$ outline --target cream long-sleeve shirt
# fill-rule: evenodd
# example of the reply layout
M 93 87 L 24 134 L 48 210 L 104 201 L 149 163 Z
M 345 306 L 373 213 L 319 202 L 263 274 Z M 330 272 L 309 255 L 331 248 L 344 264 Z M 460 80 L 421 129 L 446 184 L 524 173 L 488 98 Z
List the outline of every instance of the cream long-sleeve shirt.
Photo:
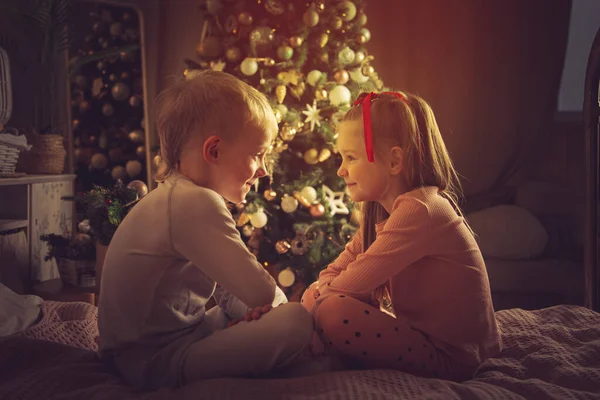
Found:
M 224 200 L 216 192 L 198 186 L 182 175 L 176 173 L 143 198 L 124 219 L 115 234 L 108 249 L 103 270 L 99 308 L 100 355 L 113 354 L 134 345 L 163 345 L 188 333 L 204 319 L 206 302 L 214 295 L 216 302 L 233 318 L 241 317 L 247 308 L 273 303 L 276 291 L 276 282 L 248 250 L 241 238 Z
M 410 326 L 426 334 L 438 348 L 444 351 L 458 361 L 467 365 L 475 365 L 501 351 L 501 341 L 494 313 L 486 267 L 476 241 L 461 217 L 456 212 L 448 200 L 439 194 L 437 187 L 424 187 L 401 195 L 395 200 L 390 217 L 376 227 L 377 235 L 376 239 L 366 252 L 362 252 L 362 236 L 359 232 L 349 243 L 337 260 L 320 273 L 319 288 L 321 299 L 333 294 L 345 294 L 369 302 L 378 288 L 384 285 L 389 286 L 393 310 L 397 317 L 405 318 Z

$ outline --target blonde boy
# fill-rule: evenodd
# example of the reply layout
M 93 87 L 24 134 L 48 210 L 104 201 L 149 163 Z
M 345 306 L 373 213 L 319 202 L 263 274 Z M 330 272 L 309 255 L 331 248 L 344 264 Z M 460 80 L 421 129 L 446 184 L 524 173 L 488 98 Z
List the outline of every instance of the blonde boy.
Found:
M 162 162 L 157 175 L 158 186 L 138 203 L 120 225 L 108 249 L 102 277 L 99 307 L 100 357 L 111 361 L 130 384 L 141 389 L 152 389 L 162 386 L 172 387 L 207 378 L 260 375 L 288 364 L 297 358 L 309 344 L 313 327 L 312 318 L 299 303 L 288 303 L 270 276 L 245 246 L 224 201 L 242 202 L 256 180 L 266 175 L 264 158 L 277 127 L 270 104 L 261 93 L 232 76 L 221 72 L 205 71 L 185 80 L 179 81 L 160 95 L 158 101 L 157 127 L 160 139 Z M 218 306 L 206 312 L 205 305 L 213 295 Z M 246 321 L 233 323 L 245 317 Z

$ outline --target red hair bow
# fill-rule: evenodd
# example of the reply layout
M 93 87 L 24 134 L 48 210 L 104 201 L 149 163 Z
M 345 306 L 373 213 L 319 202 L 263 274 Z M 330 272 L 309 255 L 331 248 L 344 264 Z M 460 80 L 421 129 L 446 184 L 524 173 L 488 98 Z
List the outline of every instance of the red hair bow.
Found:
M 370 162 L 374 162 L 373 139 L 371 117 L 371 107 L 370 105 L 371 101 L 379 97 L 379 94 L 372 92 L 368 93 L 361 93 L 358 98 L 354 103 L 354 107 L 360 104 L 362 105 L 362 109 L 364 128 L 365 144 L 368 160 Z M 394 96 L 409 104 L 408 100 L 404 95 L 394 92 L 383 92 L 380 94 L 390 95 Z M 419 154 L 421 158 L 421 148 L 420 135 L 417 135 L 418 137 Z

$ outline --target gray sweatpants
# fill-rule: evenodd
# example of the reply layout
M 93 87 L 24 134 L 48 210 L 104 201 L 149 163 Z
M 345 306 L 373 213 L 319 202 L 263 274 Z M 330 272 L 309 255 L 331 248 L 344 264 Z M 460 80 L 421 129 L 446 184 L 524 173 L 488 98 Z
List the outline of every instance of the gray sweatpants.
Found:
M 313 319 L 300 303 L 285 303 L 274 308 L 255 321 L 241 322 L 231 327 L 226 327 L 231 320 L 220 307 L 214 307 L 206 313 L 204 321 L 192 332 L 159 349 L 151 348 L 137 347 L 121 354 L 113 359 L 114 364 L 125 379 L 133 386 L 140 389 L 151 390 L 164 386 L 173 387 L 204 379 L 226 377 L 247 377 L 260 376 L 289 365 L 301 355 L 311 342 L 313 327 Z

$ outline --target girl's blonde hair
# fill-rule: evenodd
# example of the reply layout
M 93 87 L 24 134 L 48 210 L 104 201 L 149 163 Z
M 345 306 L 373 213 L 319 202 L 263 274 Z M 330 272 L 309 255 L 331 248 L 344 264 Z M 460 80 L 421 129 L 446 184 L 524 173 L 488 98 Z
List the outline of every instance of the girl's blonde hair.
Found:
M 226 136 L 230 137 L 237 134 L 242 134 L 248 124 L 256 128 L 272 132 L 277 132 L 277 123 L 271 106 L 264 94 L 230 74 L 211 70 L 189 71 L 185 78 L 180 78 L 157 96 L 157 114 L 156 123 L 160 144 L 160 153 L 161 161 L 154 179 L 159 182 L 164 181 L 178 166 L 183 149 L 191 135 L 201 135 L 205 137 L 212 135 Z
M 461 192 L 460 181 L 442 137 L 432 109 L 421 97 L 412 94 L 401 93 L 407 101 L 389 94 L 379 94 L 371 103 L 372 132 L 375 157 L 387 151 L 394 145 L 403 148 L 403 172 L 399 177 L 410 190 L 426 186 L 437 186 L 441 194 L 448 199 L 458 214 L 462 216 L 458 203 Z M 378 202 L 370 201 L 360 205 L 362 216 L 363 250 L 366 251 L 375 239 L 375 225 L 390 216 Z M 362 103 L 350 109 L 343 119 L 346 121 L 362 120 Z

